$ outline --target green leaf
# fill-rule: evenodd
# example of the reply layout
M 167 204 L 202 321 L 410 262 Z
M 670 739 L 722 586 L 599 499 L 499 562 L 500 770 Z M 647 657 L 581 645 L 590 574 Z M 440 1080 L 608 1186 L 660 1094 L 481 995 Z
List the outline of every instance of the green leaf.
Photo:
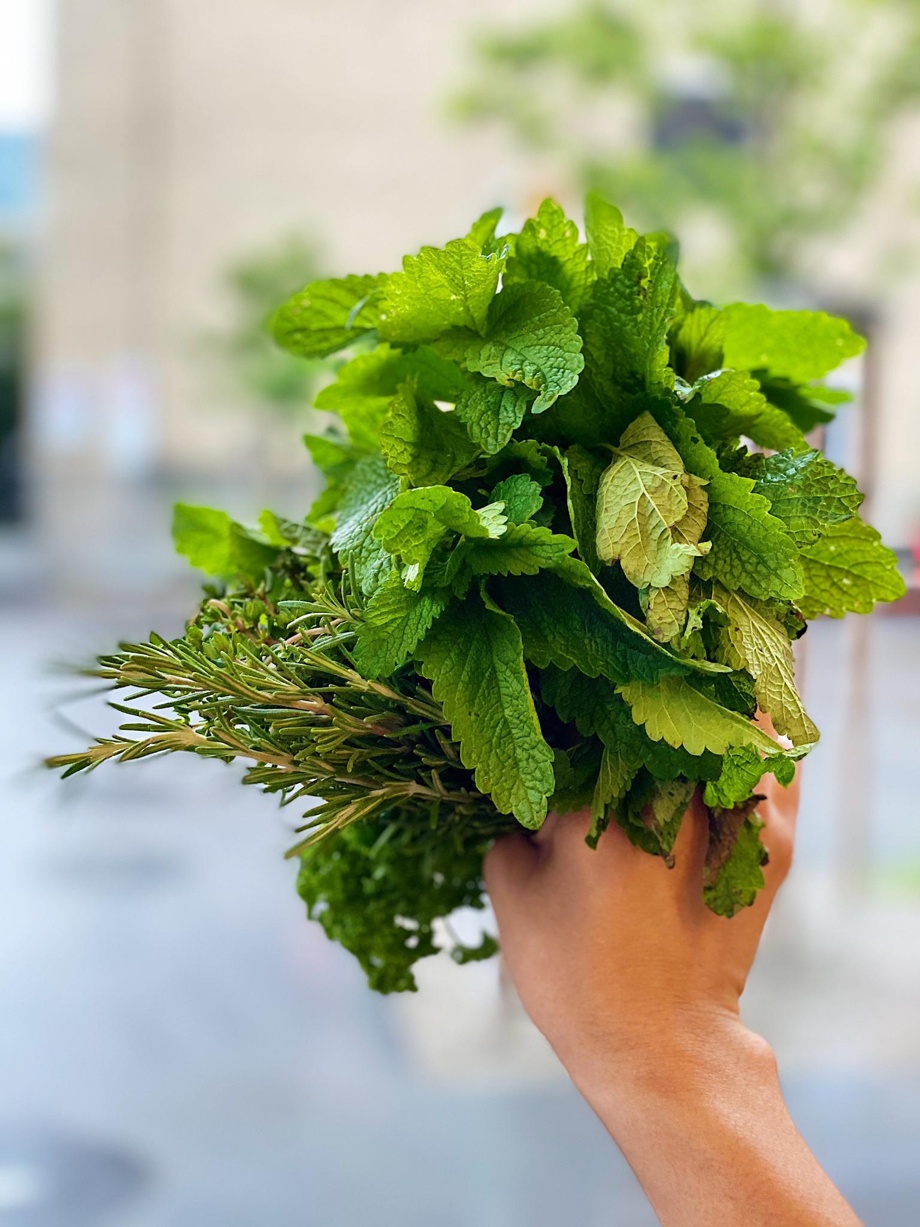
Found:
M 690 576 L 685 574 L 672 579 L 667 586 L 647 588 L 640 595 L 647 626 L 657 641 L 664 643 L 670 642 L 680 636 L 685 625 L 690 593 Z
M 781 520 L 799 546 L 811 544 L 830 525 L 839 524 L 855 516 L 863 499 L 854 479 L 814 449 L 800 454 L 784 451 L 771 456 L 751 455 L 744 467 L 744 473 L 755 480 L 754 491 L 769 500 L 772 514 Z
M 721 311 L 707 303 L 695 303 L 691 308 L 679 317 L 671 333 L 671 364 L 676 373 L 689 384 L 694 384 L 702 377 L 712 372 L 717 372 L 724 364 L 722 354 L 725 330 Z
M 745 371 L 725 370 L 704 377 L 695 384 L 695 396 L 686 406 L 707 439 L 718 441 L 733 440 L 743 435 L 762 446 L 776 450 L 806 448 L 804 437 L 785 412 L 768 403 L 757 381 Z
M 504 502 L 506 516 L 510 524 L 522 524 L 533 517 L 542 507 L 543 501 L 541 485 L 527 474 L 515 473 L 497 483 L 490 496 L 490 502 Z
M 513 433 L 522 422 L 533 396 L 532 392 L 520 384 L 504 386 L 492 380 L 473 378 L 456 401 L 456 412 L 459 419 L 463 422 L 472 441 L 488 454 L 494 454 L 502 450 L 511 439 Z
M 711 541 L 711 551 L 694 568 L 701 578 L 717 578 L 727 589 L 741 589 L 760 599 L 798 600 L 804 590 L 804 581 L 797 549 L 781 520 L 770 514 L 770 502 L 753 490 L 753 482 L 735 474 L 719 472 L 710 482 L 708 488 L 709 506 L 707 533 Z
M 490 303 L 495 295 L 505 260 L 494 253 L 484 254 L 480 243 L 471 237 L 449 241 L 444 248 L 423 247 L 417 256 L 404 257 L 402 272 L 390 275 L 385 282 L 380 300 L 380 320 L 378 331 L 384 339 L 405 343 L 433 341 L 452 328 L 468 328 L 482 336 L 485 332 Z
M 336 526 L 331 538 L 331 545 L 345 564 L 352 567 L 361 591 L 370 595 L 393 571 L 393 562 L 373 533 L 379 515 L 393 502 L 399 492 L 399 478 L 388 470 L 381 455 L 360 460 L 354 467 L 346 483 L 344 495 L 336 515 Z
M 657 779 L 666 781 L 682 776 L 695 780 L 716 780 L 720 775 L 722 760 L 713 754 L 692 755 L 682 748 L 674 748 L 663 741 L 653 742 L 642 727 L 634 722 L 629 706 L 617 692 L 614 683 L 603 677 L 589 678 L 574 668 L 567 671 L 551 666 L 541 673 L 541 694 L 545 702 L 553 706 L 563 722 L 576 724 L 579 732 L 586 736 L 597 735 L 606 747 L 622 755 L 633 773 L 643 766 Z
M 476 456 L 478 449 L 453 411 L 442 411 L 419 391 L 413 379 L 403 384 L 391 402 L 379 433 L 379 445 L 391 471 L 406 476 L 416 486 L 437 485 L 446 482 Z
M 876 602 L 896 601 L 906 593 L 906 584 L 899 570 L 897 556 L 881 542 L 878 532 L 857 516 L 844 522 L 828 526 L 819 540 L 803 549 L 801 554 L 804 571 L 804 595 L 797 603 L 806 618 L 811 619 L 823 614 L 838 618 L 849 612 L 870 613 Z
M 222 511 L 202 506 L 177 503 L 174 508 L 172 531 L 177 552 L 187 557 L 191 564 L 211 575 L 227 578 L 241 578 L 254 582 L 260 581 L 265 571 L 278 557 L 279 546 L 260 540 Z
M 588 192 L 585 204 L 585 228 L 588 247 L 597 277 L 603 277 L 620 267 L 626 254 L 634 247 L 638 240 L 637 232 L 632 228 L 625 226 L 621 212 L 596 191 Z
M 605 461 L 587 449 L 575 444 L 558 453 L 566 482 L 568 510 L 579 554 L 588 567 L 596 574 L 601 570 L 602 564 L 598 556 L 596 544 L 598 489 L 605 466 Z
M 787 752 L 762 755 L 755 746 L 742 746 L 729 749 L 722 760 L 722 769 L 717 779 L 707 782 L 703 796 L 705 804 L 712 808 L 730 809 L 749 800 L 765 774 L 773 773 L 779 783 L 788 787 L 795 775 L 795 758 Z
M 596 283 L 581 316 L 584 341 L 585 377 L 598 404 L 604 406 L 612 421 L 637 394 L 672 387 L 675 378 L 668 365 L 667 334 L 677 307 L 679 286 L 674 265 L 656 244 L 642 239 L 627 253 L 621 266 Z
M 482 249 L 486 248 L 495 241 L 495 230 L 504 212 L 503 208 L 499 206 L 482 214 L 473 225 L 468 237 Z
M 777 732 L 790 738 L 795 746 L 813 743 L 819 739 L 818 730 L 807 714 L 795 684 L 793 651 L 787 632 L 778 618 L 776 609 L 765 603 L 748 598 L 737 592 L 731 592 L 714 585 L 713 596 L 728 617 L 727 637 L 733 651 L 733 658 L 728 662 L 737 668 L 746 670 L 755 679 L 755 692 L 760 709 L 770 714 Z
M 619 686 L 620 692 L 632 709 L 633 720 L 644 726 L 649 737 L 655 741 L 663 740 L 673 747 L 682 747 L 692 754 L 701 754 L 705 749 L 721 756 L 732 746 L 753 745 L 769 752 L 776 751 L 776 743 L 757 726 L 738 713 L 730 711 L 695 689 L 684 677 L 665 676 L 656 685 L 638 679 Z
M 568 557 L 556 564 L 553 572 L 545 570 L 538 575 L 501 583 L 497 589 L 499 602 L 515 619 L 521 630 L 528 659 L 541 668 L 553 663 L 564 669 L 575 667 L 590 677 L 606 676 L 616 681 L 627 681 L 635 675 L 653 681 L 667 674 L 686 674 L 693 665 L 678 659 L 655 642 L 640 623 L 614 605 L 583 563 Z M 591 578 L 592 586 L 574 586 L 582 574 Z
M 512 813 L 526 828 L 537 829 L 546 817 L 547 799 L 554 790 L 553 755 L 541 732 L 524 663 L 520 633 L 510 617 L 475 600 L 452 604 L 433 626 L 420 647 L 421 673 L 431 681 L 434 698 L 442 704 L 454 740 L 459 742 L 461 760 L 466 767 L 475 771 L 476 787 L 490 795 L 500 813 Z
M 769 402 L 783 411 L 791 419 L 801 432 L 808 434 L 815 426 L 833 421 L 835 410 L 830 407 L 853 400 L 851 394 L 843 390 L 826 388 L 818 384 L 799 386 L 786 379 L 772 378 L 758 372 L 758 378 L 763 392 Z
M 582 343 L 576 320 L 556 289 L 541 282 L 516 282 L 502 289 L 489 308 L 484 340 L 458 338 L 451 351 L 458 348 L 468 369 L 494 379 L 503 385 L 522 384 L 539 393 L 531 408 L 534 413 L 539 413 L 551 406 L 557 398 L 573 389 L 584 364 L 581 354 Z
M 364 610 L 364 620 L 358 627 L 354 652 L 355 663 L 360 672 L 368 679 L 388 677 L 406 662 L 450 601 L 450 592 L 446 589 L 428 589 L 418 592 L 407 589 L 397 575 L 392 575 L 374 594 Z
M 620 561 L 624 574 L 637 587 L 664 587 L 676 576 L 687 574 L 697 558 L 706 552 L 706 548 L 686 540 L 676 540 L 671 530 L 688 514 L 688 478 L 680 456 L 649 412 L 644 413 L 631 424 L 623 434 L 614 460 L 601 478 L 598 493 L 597 516 L 597 555 L 603 562 Z M 697 503 L 706 496 L 696 482 Z M 705 500 L 702 505 L 702 525 L 705 525 Z M 699 518 L 695 508 L 692 520 L 695 525 Z
M 505 533 L 497 540 L 467 540 L 462 544 L 463 561 L 476 575 L 534 575 L 541 569 L 553 566 L 575 549 L 575 540 L 562 534 L 555 534 L 548 528 L 529 523 L 511 524 Z
M 506 530 L 506 519 L 500 506 L 495 504 L 476 510 L 464 494 L 443 484 L 406 491 L 395 497 L 376 523 L 374 530 L 375 537 L 389 554 L 400 557 L 404 564 L 416 569 L 413 579 L 420 577 L 434 549 L 452 532 L 471 538 L 489 538 L 501 536 Z
M 378 433 L 391 401 L 401 384 L 411 379 L 415 381 L 420 393 L 430 399 L 451 402 L 463 393 L 467 380 L 454 364 L 426 346 L 407 351 L 382 344 L 369 353 L 359 354 L 340 369 L 336 380 L 321 390 L 315 400 L 315 408 L 339 414 L 354 444 L 364 449 L 374 451 L 378 448 Z
M 279 346 L 301 357 L 314 358 L 326 356 L 353 343 L 377 324 L 376 296 L 381 283 L 381 277 L 351 275 L 343 278 L 312 282 L 293 296 L 275 312 L 270 324 L 272 335 Z
M 752 801 L 731 810 L 713 809 L 710 816 L 710 839 L 703 877 L 703 894 L 706 905 L 718 915 L 730 918 L 743 908 L 752 905 L 765 882 L 762 868 L 768 859 L 768 854 L 760 839 L 760 832 L 764 824 L 753 812 L 756 802 Z
M 580 243 L 577 225 L 566 217 L 562 208 L 554 200 L 548 199 L 541 204 L 536 217 L 526 220 L 517 240 L 514 254 L 508 261 L 503 280 L 503 286 L 525 281 L 544 282 L 557 290 L 568 307 L 576 314 L 587 294 L 594 278 L 594 272 L 590 264 L 588 247 Z
M 803 383 L 822 378 L 845 360 L 861 353 L 865 345 L 864 339 L 854 332 L 846 320 L 819 312 L 799 310 L 772 310 L 766 306 L 737 303 L 723 308 L 724 344 L 724 363 L 727 367 L 767 371 L 773 376 Z

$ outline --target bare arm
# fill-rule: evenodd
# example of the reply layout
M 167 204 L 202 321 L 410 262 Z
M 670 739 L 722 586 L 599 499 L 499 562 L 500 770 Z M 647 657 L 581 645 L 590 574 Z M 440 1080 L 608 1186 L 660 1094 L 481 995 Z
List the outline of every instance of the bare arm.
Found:
M 703 906 L 700 883 L 707 836 L 707 817 L 698 799 L 691 805 L 678 838 L 675 869 L 632 847 L 619 829 L 612 826 L 593 853 L 585 844 L 588 816 L 551 817 L 538 838 L 515 837 L 501 841 L 487 857 L 486 879 L 498 920 L 506 962 L 524 1005 L 635 1170 L 664 1227 L 859 1227 L 859 1220 L 818 1164 L 787 1114 L 770 1046 L 743 1026 L 738 1005 L 772 900 L 790 865 L 798 785 L 785 790 L 774 784 L 759 811 L 767 823 L 762 837 L 770 852 L 766 887 L 755 906 L 731 920 L 716 917 Z

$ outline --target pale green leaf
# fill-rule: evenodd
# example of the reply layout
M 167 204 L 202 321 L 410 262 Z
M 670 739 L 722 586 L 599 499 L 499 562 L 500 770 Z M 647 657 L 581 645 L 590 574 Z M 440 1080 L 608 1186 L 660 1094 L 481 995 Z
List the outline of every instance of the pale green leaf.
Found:
M 682 677 L 664 676 L 655 684 L 635 679 L 618 688 L 632 710 L 633 719 L 644 726 L 649 737 L 655 741 L 663 740 L 673 747 L 682 747 L 692 754 L 698 755 L 708 750 L 718 755 L 724 754 L 731 746 L 753 745 L 769 752 L 776 751 L 776 743 L 765 733 L 741 714 L 728 710 L 696 689 Z
M 506 519 L 500 505 L 495 504 L 475 510 L 467 496 L 443 484 L 404 491 L 395 498 L 375 523 L 374 534 L 376 539 L 389 554 L 399 557 L 405 565 L 417 568 L 416 576 L 420 576 L 434 549 L 452 532 L 473 538 L 500 537 L 506 530 Z
M 792 646 L 786 631 L 773 609 L 767 604 L 714 585 L 713 596 L 728 617 L 727 636 L 735 657 L 729 661 L 734 667 L 746 670 L 755 679 L 755 690 L 759 708 L 770 714 L 777 732 L 790 738 L 795 746 L 817 742 L 820 733 L 807 714 L 795 684 Z

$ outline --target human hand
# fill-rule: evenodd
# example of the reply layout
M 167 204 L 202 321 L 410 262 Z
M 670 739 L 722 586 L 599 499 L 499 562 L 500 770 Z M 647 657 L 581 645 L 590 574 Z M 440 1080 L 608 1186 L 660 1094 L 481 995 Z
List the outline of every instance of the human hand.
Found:
M 550 817 L 537 836 L 514 836 L 498 842 L 486 858 L 485 876 L 499 925 L 503 956 L 523 1004 L 632 1165 L 664 1227 L 859 1227 L 859 1220 L 820 1167 L 787 1114 L 770 1046 L 743 1026 L 738 1005 L 774 898 L 790 867 L 799 795 L 797 779 L 787 790 L 767 776 L 758 812 L 765 823 L 761 836 L 769 854 L 764 886 L 754 905 L 729 920 L 712 914 L 702 900 L 702 875 L 708 840 L 708 818 L 699 796 L 690 805 L 674 848 L 674 869 L 632 846 L 619 828 L 612 824 L 594 851 L 584 843 L 590 823 L 587 813 Z
M 786 789 L 768 775 L 761 786 L 767 797 L 757 809 L 765 824 L 761 837 L 769 853 L 764 886 L 753 906 L 728 919 L 714 915 L 702 901 L 702 875 L 708 840 L 708 819 L 700 797 L 694 797 L 674 848 L 674 868 L 634 847 L 614 823 L 593 850 L 584 843 L 591 821 L 587 813 L 550 817 L 536 837 L 516 836 L 499 841 L 486 859 L 486 881 L 499 924 L 503 957 L 525 1008 L 578 1082 L 580 1069 L 591 1071 L 598 1053 L 624 1077 L 653 1075 L 666 1050 L 673 1059 L 692 1061 L 697 1050 L 711 1047 L 726 1030 L 740 1031 L 739 1002 L 774 898 L 790 867 L 799 797 L 798 778 Z

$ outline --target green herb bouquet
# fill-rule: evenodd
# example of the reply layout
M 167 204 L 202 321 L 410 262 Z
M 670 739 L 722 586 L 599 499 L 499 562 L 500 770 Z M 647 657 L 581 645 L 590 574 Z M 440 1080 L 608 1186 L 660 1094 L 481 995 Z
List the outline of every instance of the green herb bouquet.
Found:
M 662 234 L 638 236 L 606 200 L 590 196 L 583 232 L 549 199 L 519 233 L 497 235 L 499 210 L 479 218 L 467 236 L 405 258 L 401 272 L 313 282 L 277 310 L 271 327 L 282 348 L 307 359 L 353 350 L 315 405 L 338 416 L 326 432 L 305 442 L 327 485 L 302 522 L 290 522 L 266 510 L 252 530 L 216 510 L 179 504 L 174 527 L 177 549 L 214 579 L 181 638 L 124 645 L 93 671 L 128 692 L 120 733 L 50 762 L 70 773 L 176 750 L 248 764 L 244 779 L 307 811 L 293 854 L 300 858 L 299 889 L 311 916 L 358 958 L 375 990 L 414 989 L 413 963 L 447 943 L 458 962 L 486 957 L 497 949 L 491 936 L 469 947 L 436 922 L 462 906 L 483 907 L 482 859 L 492 840 L 510 831 L 539 828 L 547 813 L 591 808 L 593 844 L 616 821 L 637 845 L 669 862 L 682 815 L 697 788 L 709 810 L 710 848 L 701 888 L 709 908 L 727 917 L 751 903 L 763 880 L 757 787 L 766 771 L 785 784 L 818 736 L 794 684 L 792 644 L 814 616 L 864 612 L 904 591 L 895 556 L 860 517 L 856 483 L 805 440 L 848 397 L 821 380 L 864 345 L 846 321 L 820 313 L 695 302 L 679 281 L 672 242 Z M 770 715 L 781 741 L 752 721 L 758 709 Z

